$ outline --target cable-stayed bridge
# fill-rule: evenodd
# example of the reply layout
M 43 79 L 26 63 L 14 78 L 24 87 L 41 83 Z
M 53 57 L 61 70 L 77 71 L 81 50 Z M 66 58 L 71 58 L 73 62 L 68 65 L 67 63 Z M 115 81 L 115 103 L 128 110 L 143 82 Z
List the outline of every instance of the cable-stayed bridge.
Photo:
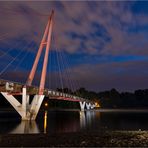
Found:
M 53 26 L 53 18 L 54 12 L 53 10 L 48 20 L 39 48 L 35 58 L 34 63 L 31 70 L 28 78 L 25 84 L 18 83 L 1 79 L 0 82 L 0 92 L 14 108 L 20 115 L 22 118 L 22 120 L 35 120 L 36 118 L 42 103 L 45 97 L 48 97 L 49 99 L 53 99 L 70 101 L 79 102 L 80 106 L 80 108 L 82 111 L 86 108 L 87 110 L 92 109 L 96 106 L 94 102 L 84 98 L 70 94 L 45 88 L 46 76 L 47 72 L 48 58 L 49 52 L 51 45 L 51 41 Z M 36 87 L 32 85 L 32 83 L 35 77 L 35 75 L 40 58 L 44 48 L 45 48 L 45 52 L 42 69 L 40 82 L 39 87 Z M 22 98 L 21 103 L 14 97 L 19 94 Z M 16 59 L 13 59 L 0 73 L 0 74 L 3 73 L 9 64 L 10 64 Z M 34 94 L 34 97 L 30 105 L 29 101 L 30 103 L 30 96 Z

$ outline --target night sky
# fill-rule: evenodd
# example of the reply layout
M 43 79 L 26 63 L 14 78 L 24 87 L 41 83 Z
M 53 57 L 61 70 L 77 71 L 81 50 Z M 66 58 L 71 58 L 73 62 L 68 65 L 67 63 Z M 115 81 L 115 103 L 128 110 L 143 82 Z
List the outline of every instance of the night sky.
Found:
M 90 90 L 99 91 L 109 90 L 113 88 L 117 89 L 119 91 L 133 91 L 137 89 L 146 89 L 148 85 L 148 2 L 132 1 L 119 2 L 111 1 L 78 1 L 74 2 L 70 1 L 61 1 L 53 2 L 49 1 L 45 2 L 1 2 L 0 3 L 0 71 L 0 78 L 12 80 L 20 82 L 25 82 L 32 65 L 36 53 L 46 25 L 50 13 L 53 8 L 55 11 L 54 22 L 51 51 L 49 57 L 49 64 L 53 66 L 48 66 L 48 74 L 55 75 L 62 77 L 64 82 L 66 76 L 64 74 L 68 66 L 69 68 L 69 79 L 79 85 L 74 87 L 84 87 Z M 54 64 L 54 57 L 57 52 L 63 54 L 63 57 L 67 59 L 67 67 L 64 62 L 60 69 L 62 72 L 61 76 L 55 65 L 59 65 L 56 61 Z M 39 80 L 39 74 L 43 65 L 39 64 L 38 73 L 35 78 Z M 51 75 L 48 79 L 50 84 Z M 40 62 L 40 64 L 43 60 L 43 55 Z

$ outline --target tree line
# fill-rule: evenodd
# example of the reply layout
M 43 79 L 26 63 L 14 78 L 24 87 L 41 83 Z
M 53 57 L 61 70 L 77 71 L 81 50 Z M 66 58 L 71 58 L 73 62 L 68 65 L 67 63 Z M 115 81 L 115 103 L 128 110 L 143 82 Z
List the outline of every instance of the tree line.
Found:
M 84 88 L 81 88 L 75 91 L 74 92 L 67 88 L 63 88 L 65 89 L 58 89 L 56 90 L 61 91 L 67 93 L 71 93 L 71 94 L 86 98 L 91 100 L 96 101 L 100 104 L 101 108 L 148 108 L 148 89 L 140 90 L 142 89 L 137 90 L 133 92 L 119 92 L 115 89 L 114 88 L 108 91 L 99 92 L 89 91 Z
M 67 88 L 62 89 L 58 88 L 56 90 L 64 93 L 68 93 L 70 94 L 79 96 L 93 101 L 98 102 L 102 109 L 103 108 L 148 108 L 148 89 L 142 90 L 140 89 L 133 92 L 119 92 L 115 89 L 112 89 L 108 91 L 98 92 L 91 91 L 87 90 L 84 88 L 77 89 L 76 91 L 73 91 Z M 48 102 L 49 103 L 49 107 L 58 108 L 79 108 L 79 104 L 75 102 L 65 101 L 54 100 L 48 99 L 47 96 L 44 100 L 44 102 Z M 0 107 L 12 107 L 4 97 L 0 94 Z M 21 98 L 18 100 L 21 101 Z

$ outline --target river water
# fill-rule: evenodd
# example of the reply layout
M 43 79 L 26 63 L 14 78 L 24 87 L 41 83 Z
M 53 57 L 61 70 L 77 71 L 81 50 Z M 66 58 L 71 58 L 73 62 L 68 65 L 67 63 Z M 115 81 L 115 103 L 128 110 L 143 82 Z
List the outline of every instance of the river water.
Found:
M 71 110 L 53 111 L 49 110 L 51 111 L 43 111 L 39 112 L 38 116 L 36 121 L 21 121 L 21 119 L 18 114 L 14 111 L 0 111 L 0 134 L 6 134 L 10 133 L 11 134 L 15 133 L 17 134 L 22 133 L 20 134 L 29 133 L 33 134 L 44 133 L 49 133 L 47 134 L 55 133 L 76 132 L 83 132 L 87 131 L 94 132 L 98 132 L 106 130 L 148 130 L 148 111 L 144 110 L 140 111 L 120 110 L 94 110 L 82 112 L 77 110 Z

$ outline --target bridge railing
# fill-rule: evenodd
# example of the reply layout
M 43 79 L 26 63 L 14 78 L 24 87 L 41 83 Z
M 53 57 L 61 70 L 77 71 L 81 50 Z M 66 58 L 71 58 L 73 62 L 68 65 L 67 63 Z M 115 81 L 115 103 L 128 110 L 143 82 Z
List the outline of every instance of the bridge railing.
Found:
M 26 85 L 21 83 L 15 82 L 14 82 L 6 80 L 0 79 L 0 92 L 16 93 L 20 93 L 21 94 L 22 92 L 22 88 Z M 92 102 L 91 101 L 81 97 L 70 94 L 65 93 L 57 91 L 51 90 L 46 88 L 45 90 L 44 88 L 44 92 L 43 94 L 47 97 L 51 98 L 56 97 L 54 98 L 58 97 L 60 98 L 61 96 L 61 100 L 63 98 L 67 99 L 70 98 L 72 99 L 71 100 L 69 99 L 71 102 L 73 98 L 73 100 L 76 100 L 88 102 Z M 32 95 L 38 94 L 39 88 L 35 86 L 26 86 L 27 92 L 27 94 Z
M 85 100 L 86 102 L 86 99 L 79 97 L 74 95 L 61 92 L 52 90 L 48 90 L 47 88 L 48 94 L 48 96 L 54 97 L 52 96 L 56 97 L 60 97 L 71 98 L 75 100 L 79 100 L 84 101 Z

